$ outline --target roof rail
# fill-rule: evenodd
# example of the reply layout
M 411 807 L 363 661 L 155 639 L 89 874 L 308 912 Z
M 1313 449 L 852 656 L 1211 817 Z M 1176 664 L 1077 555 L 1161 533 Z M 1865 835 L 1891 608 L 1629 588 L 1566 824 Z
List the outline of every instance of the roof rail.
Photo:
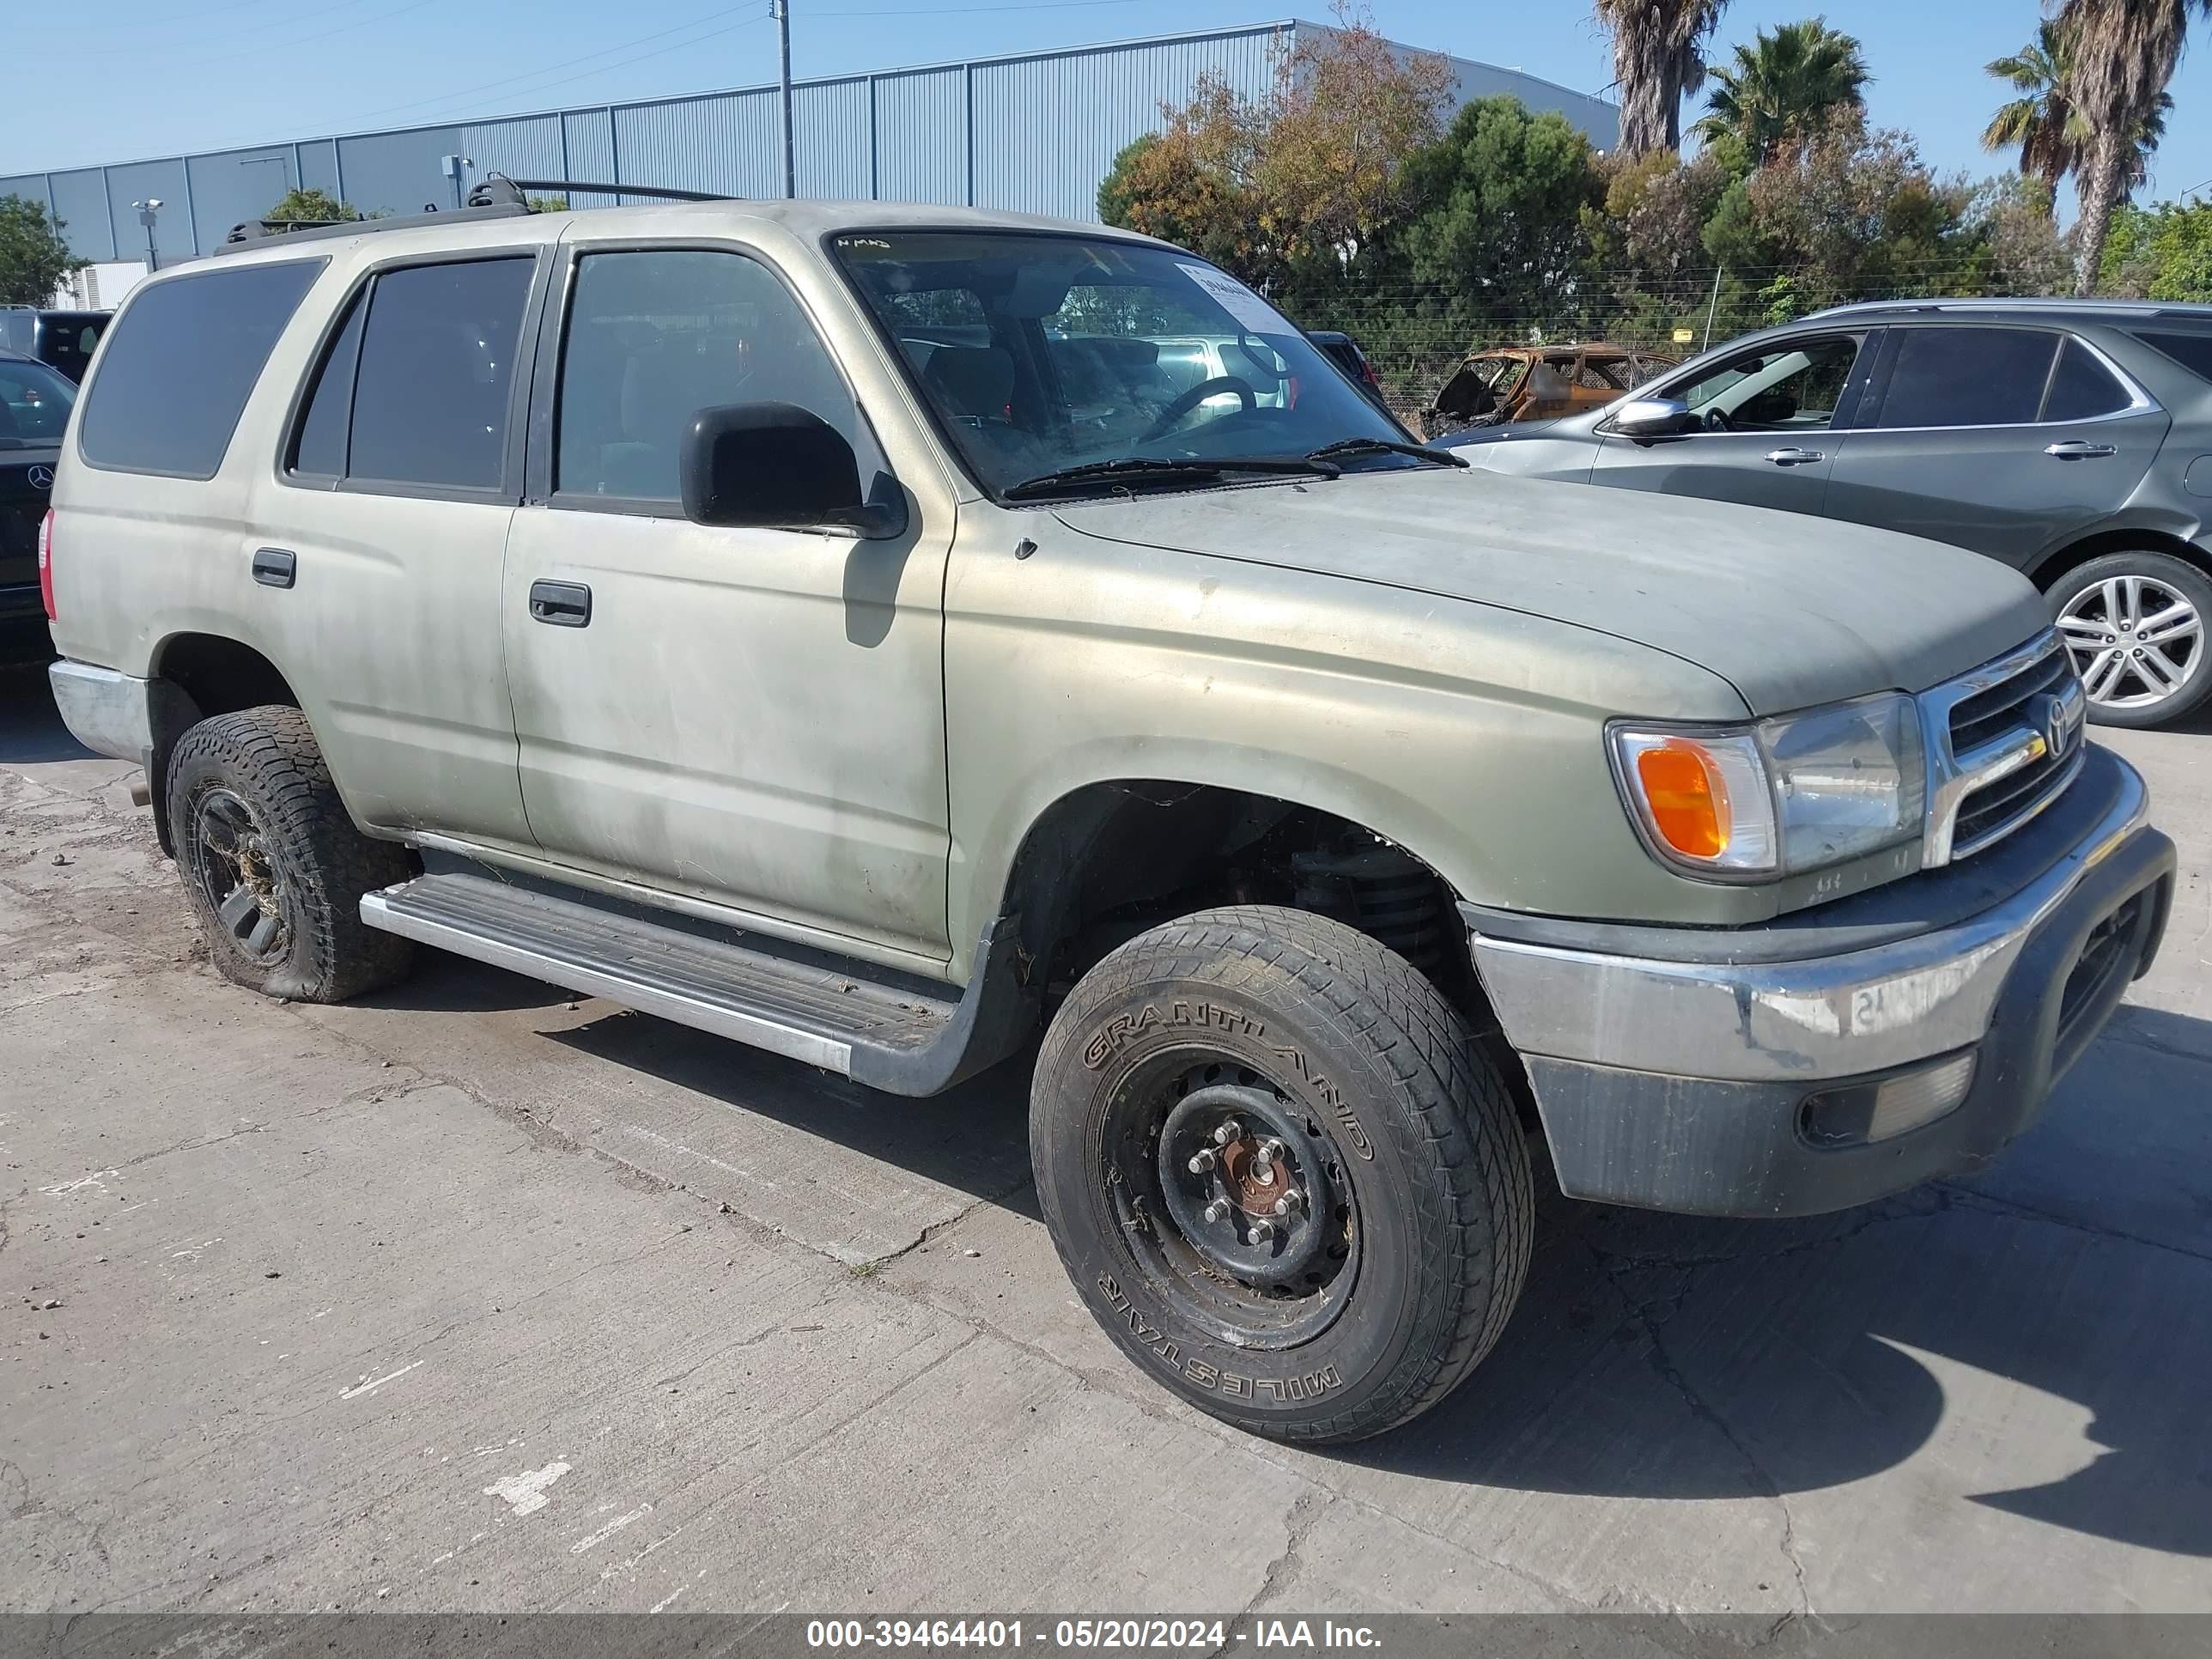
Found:
M 467 207 L 443 214 L 434 210 L 410 215 L 324 222 L 253 219 L 234 226 L 222 244 L 211 250 L 212 257 L 243 252 L 273 240 L 289 241 L 318 240 L 397 229 L 427 227 L 453 222 L 456 219 L 500 218 L 528 215 L 528 207 L 517 204 Z
M 1905 312 L 1993 313 L 2048 311 L 2087 312 L 2120 316 L 2212 315 L 2212 307 L 2202 303 L 2069 296 L 1985 296 L 1940 299 L 1907 299 L 1856 301 L 1830 307 L 1810 315 L 1826 318 L 1852 314 L 1893 313 Z
M 506 201 L 524 202 L 523 192 L 538 191 L 639 197 L 687 202 L 709 202 L 745 199 L 726 193 L 629 184 L 556 179 L 514 179 L 498 173 L 491 173 L 472 188 L 468 199 L 469 206 L 489 205 Z

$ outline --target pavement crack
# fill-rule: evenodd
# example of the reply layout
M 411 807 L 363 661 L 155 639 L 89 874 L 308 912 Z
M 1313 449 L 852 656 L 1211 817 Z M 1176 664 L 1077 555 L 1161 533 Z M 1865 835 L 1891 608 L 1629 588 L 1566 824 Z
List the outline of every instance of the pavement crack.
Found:
M 2197 1261 L 2212 1263 L 2212 1253 L 2063 1214 L 1944 1181 L 1934 1184 L 1955 1205 L 1987 1212 L 2045 1224 L 2106 1240 L 2165 1252 Z
M 922 1249 L 986 1207 L 1000 1206 L 1030 1185 L 1034 1176 L 1025 1173 L 1000 1190 L 979 1195 L 950 1216 L 924 1226 L 912 1240 L 898 1249 L 856 1265 L 872 1276 L 890 1263 L 898 1261 Z
M 1303 1548 L 1330 1507 L 1330 1496 L 1318 1486 L 1308 1486 L 1295 1495 L 1284 1516 L 1285 1538 L 1283 1550 L 1267 1565 L 1260 1583 L 1235 1617 L 1238 1623 L 1255 1613 L 1262 1605 L 1284 1589 L 1292 1577 L 1303 1565 Z
M 1664 1326 L 1687 1297 L 1694 1281 L 1694 1273 L 1686 1273 L 1669 1297 L 1640 1297 L 1626 1280 L 1633 1269 L 1593 1244 L 1589 1246 L 1601 1269 L 1645 1338 L 1653 1370 L 1681 1400 L 1692 1416 L 1719 1435 L 1742 1461 L 1754 1492 L 1774 1504 L 1782 1522 L 1778 1550 L 1790 1568 L 1798 1607 L 1796 1617 L 1815 1619 L 1805 1566 L 1798 1550 L 1794 1513 L 1786 1496 L 1753 1446 L 1692 1383 L 1673 1355 L 1664 1335 Z

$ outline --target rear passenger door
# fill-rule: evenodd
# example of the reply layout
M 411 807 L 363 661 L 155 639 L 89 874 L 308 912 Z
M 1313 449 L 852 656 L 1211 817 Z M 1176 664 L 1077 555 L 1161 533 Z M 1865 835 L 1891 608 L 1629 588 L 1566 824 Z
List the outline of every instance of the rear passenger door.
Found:
M 514 518 L 500 614 L 529 821 L 546 856 L 581 870 L 745 911 L 802 932 L 866 941 L 890 951 L 944 959 L 949 824 L 942 678 L 943 591 L 952 526 L 951 502 L 894 480 L 876 435 L 800 295 L 768 260 L 734 243 L 577 243 L 563 247 L 562 277 L 542 336 L 534 408 L 530 501 Z M 821 416 L 854 443 L 863 487 L 908 496 L 908 528 L 896 538 L 870 540 L 821 532 L 697 526 L 684 517 L 679 494 L 680 442 L 699 409 L 763 401 L 794 404 Z
M 333 313 L 289 419 L 277 468 L 256 483 L 253 604 L 301 696 L 352 811 L 365 823 L 387 830 L 440 832 L 522 851 L 532 846 L 520 796 L 499 623 L 504 545 L 521 488 L 528 351 L 549 258 L 530 246 L 387 262 L 363 273 Z
M 2158 453 L 2170 421 L 2149 397 L 2086 341 L 2057 329 L 1929 323 L 1891 327 L 1859 422 L 1843 441 L 1826 491 L 1826 514 L 1947 542 L 2022 565 L 2112 514 L 2130 496 Z

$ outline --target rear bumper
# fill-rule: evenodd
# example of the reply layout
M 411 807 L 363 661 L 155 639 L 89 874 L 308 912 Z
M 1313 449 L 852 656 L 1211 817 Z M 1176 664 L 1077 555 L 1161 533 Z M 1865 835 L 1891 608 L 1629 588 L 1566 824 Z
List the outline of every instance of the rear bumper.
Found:
M 182 694 L 166 682 L 143 679 L 94 665 L 64 659 L 51 664 L 48 675 L 57 707 L 64 724 L 80 744 L 100 755 L 146 765 L 153 751 L 158 700 L 167 697 L 181 697 Z
M 2075 811 L 2051 813 L 2061 845 L 2014 849 L 2029 878 L 1973 912 L 1915 930 L 1891 897 L 1887 927 L 1869 927 L 1859 912 L 1847 926 L 1696 933 L 1694 959 L 1685 959 L 1684 931 L 1595 927 L 1605 949 L 1576 948 L 1554 924 L 1533 939 L 1501 937 L 1497 913 L 1469 911 L 1474 959 L 1507 1037 L 1524 1057 L 1563 1189 L 1573 1196 L 1697 1213 L 1788 1215 L 1840 1209 L 1985 1162 L 2035 1119 L 2055 1082 L 2085 1048 L 2155 953 L 2172 902 L 2173 844 L 2147 823 L 2147 791 L 2131 768 L 2098 750 L 2075 788 Z M 1933 1118 L 1901 1129 L 1878 1103 L 1946 1079 L 1964 1096 Z M 1960 867 L 1955 884 L 1990 881 L 1979 859 Z M 1841 944 L 1857 947 L 1790 955 L 1793 947 Z

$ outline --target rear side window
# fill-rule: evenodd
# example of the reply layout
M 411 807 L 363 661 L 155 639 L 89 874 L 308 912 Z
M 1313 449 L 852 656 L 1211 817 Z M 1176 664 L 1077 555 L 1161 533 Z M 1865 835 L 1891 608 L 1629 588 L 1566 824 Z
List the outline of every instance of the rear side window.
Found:
M 1990 426 L 2036 422 L 2052 368 L 2059 337 L 2040 331 L 1973 327 L 1908 327 L 1897 330 L 1899 340 L 1881 409 L 1874 424 L 1887 428 Z
M 515 359 L 535 265 L 532 257 L 519 257 L 401 268 L 379 273 L 368 295 L 353 387 L 346 477 L 355 480 L 437 488 L 494 489 L 502 483 Z
M 2212 334 L 2172 331 L 2141 331 L 2135 337 L 2171 358 L 2201 378 L 2212 382 Z
M 276 341 L 325 262 L 304 260 L 219 270 L 161 281 L 136 296 L 117 324 L 82 415 L 80 447 L 86 461 L 96 467 L 207 480 L 217 471 L 248 398 Z
M 2080 421 L 2118 412 L 2130 406 L 2130 395 L 2092 350 L 2078 339 L 2069 336 L 2061 349 L 2058 362 L 2051 377 L 2041 418 L 2045 422 Z
M 349 304 L 347 319 L 325 357 L 288 459 L 288 469 L 293 473 L 335 478 L 345 476 L 349 425 L 355 375 L 367 307 L 365 292 Z

